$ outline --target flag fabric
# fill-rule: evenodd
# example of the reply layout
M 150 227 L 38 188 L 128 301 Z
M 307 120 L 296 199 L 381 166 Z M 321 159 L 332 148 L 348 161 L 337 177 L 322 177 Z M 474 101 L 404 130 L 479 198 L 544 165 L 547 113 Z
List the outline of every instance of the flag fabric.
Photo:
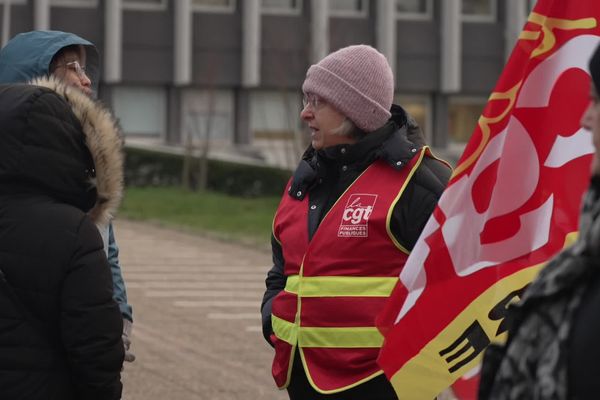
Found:
M 490 342 L 506 340 L 505 314 L 507 306 L 518 299 L 546 261 L 574 240 L 582 195 L 588 186 L 592 150 L 591 133 L 580 128 L 579 121 L 589 102 L 588 60 L 600 39 L 600 0 L 539 0 L 528 20 L 447 187 L 400 276 L 399 282 L 376 323 L 386 338 L 378 361 L 401 399 L 431 399 L 465 375 L 464 382 L 475 376 L 484 350 Z

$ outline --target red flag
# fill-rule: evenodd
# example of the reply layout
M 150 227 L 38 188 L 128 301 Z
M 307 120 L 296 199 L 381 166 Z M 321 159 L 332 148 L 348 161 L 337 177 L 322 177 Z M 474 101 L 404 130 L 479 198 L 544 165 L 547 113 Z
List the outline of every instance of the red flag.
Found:
M 446 189 L 400 276 L 400 280 L 378 320 L 378 326 L 386 338 L 378 361 L 401 398 L 431 399 L 461 377 L 477 368 L 484 349 L 492 341 L 506 340 L 505 312 L 508 304 L 517 300 L 545 262 L 572 241 L 576 235 L 580 201 L 588 183 L 592 149 L 590 133 L 580 128 L 579 121 L 589 101 L 589 75 L 586 69 L 590 55 L 600 41 L 600 0 L 539 0 L 526 25 Z

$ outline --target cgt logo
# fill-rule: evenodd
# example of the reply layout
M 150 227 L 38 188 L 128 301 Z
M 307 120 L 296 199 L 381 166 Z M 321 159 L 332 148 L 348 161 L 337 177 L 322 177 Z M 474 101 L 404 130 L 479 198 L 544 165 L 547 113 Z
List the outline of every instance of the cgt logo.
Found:
M 348 200 L 342 215 L 342 220 L 338 232 L 338 237 L 368 237 L 368 220 L 373 211 L 377 196 L 373 194 L 352 194 Z

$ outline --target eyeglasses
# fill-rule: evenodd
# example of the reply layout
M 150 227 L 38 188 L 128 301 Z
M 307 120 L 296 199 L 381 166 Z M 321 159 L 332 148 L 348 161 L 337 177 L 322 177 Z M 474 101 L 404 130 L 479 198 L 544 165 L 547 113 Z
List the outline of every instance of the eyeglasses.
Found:
M 315 110 L 320 108 L 326 104 L 325 100 L 324 100 L 318 96 L 313 94 L 305 93 L 302 101 L 303 103 L 303 107 L 306 108 L 306 106 L 310 104 L 311 108 Z
M 75 61 L 68 62 L 64 64 L 57 65 L 56 68 L 62 67 L 66 67 L 68 69 L 75 71 L 79 78 L 82 78 L 87 77 L 86 71 L 86 67 L 80 65 L 79 61 L 75 60 Z

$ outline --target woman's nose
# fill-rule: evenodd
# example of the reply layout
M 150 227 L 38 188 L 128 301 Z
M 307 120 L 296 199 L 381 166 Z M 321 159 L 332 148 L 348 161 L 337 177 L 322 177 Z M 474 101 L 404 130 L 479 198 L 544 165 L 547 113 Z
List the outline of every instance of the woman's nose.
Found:
M 91 81 L 89 77 L 88 77 L 86 73 L 83 73 L 80 77 L 81 84 L 84 86 L 89 87 L 91 86 Z
M 300 114 L 301 119 L 305 120 L 310 119 L 314 117 L 310 103 L 305 105 Z

